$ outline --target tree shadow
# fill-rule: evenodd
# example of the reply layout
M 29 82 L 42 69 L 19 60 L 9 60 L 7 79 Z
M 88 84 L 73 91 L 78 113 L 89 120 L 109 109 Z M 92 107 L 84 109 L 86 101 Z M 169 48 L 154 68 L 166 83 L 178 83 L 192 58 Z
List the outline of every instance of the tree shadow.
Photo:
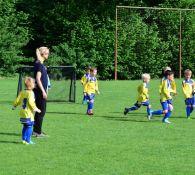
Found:
M 146 115 L 146 111 L 144 114 L 144 112 L 140 112 L 132 113 L 134 112 L 130 112 L 126 115 Z M 123 110 L 122 112 L 111 112 L 114 114 L 123 114 Z
M 143 118 L 143 120 L 138 119 L 135 115 L 135 117 L 130 116 L 132 117 L 123 116 L 119 117 L 111 116 L 107 116 L 103 115 L 105 116 L 93 116 L 96 117 L 101 117 L 106 119 L 107 120 L 119 121 L 124 122 L 138 122 L 136 123 L 145 122 L 159 122 L 159 120 L 154 120 L 148 121 L 148 120 Z
M 21 142 L 17 141 L 10 141 L 0 140 L 0 145 L 1 143 L 4 144 L 21 144 Z
M 63 114 L 67 115 L 65 114 L 77 115 L 75 114 L 80 115 L 87 115 L 83 113 L 71 112 L 56 112 L 50 111 L 46 113 L 51 114 L 56 114 L 65 115 Z
M 0 101 L 0 104 L 8 104 L 12 105 L 13 103 L 13 101 Z
M 17 133 L 10 133 L 4 132 L 0 132 L 0 135 L 13 136 L 21 136 L 21 134 Z

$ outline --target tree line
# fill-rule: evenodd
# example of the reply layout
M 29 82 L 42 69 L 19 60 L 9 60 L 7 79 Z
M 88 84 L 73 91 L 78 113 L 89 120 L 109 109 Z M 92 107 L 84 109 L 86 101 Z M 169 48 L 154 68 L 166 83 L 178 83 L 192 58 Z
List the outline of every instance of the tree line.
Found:
M 159 0 L 155 1 L 141 0 L 51 0 L 0 0 L 0 62 L 0 74 L 4 76 L 14 75 L 21 65 L 32 65 L 35 57 L 35 49 L 43 45 L 50 48 L 51 54 L 47 64 L 52 66 L 57 65 L 76 65 L 78 78 L 82 75 L 86 67 L 91 65 L 98 68 L 98 73 L 101 79 L 114 79 L 114 54 L 115 32 L 115 13 L 116 5 L 123 5 L 157 7 L 195 8 L 195 2 L 188 0 Z M 169 12 L 165 13 L 160 11 L 128 11 L 124 10 L 120 10 L 118 28 L 118 73 L 119 79 L 135 79 L 139 78 L 142 72 L 148 72 L 154 77 L 160 77 L 162 66 L 171 66 L 174 71 L 178 72 L 178 36 L 179 22 L 178 14 Z M 194 59 L 195 51 L 195 34 L 194 13 L 186 13 L 182 13 L 182 55 L 183 59 L 182 61 L 183 69 L 189 68 L 195 72 L 195 63 Z

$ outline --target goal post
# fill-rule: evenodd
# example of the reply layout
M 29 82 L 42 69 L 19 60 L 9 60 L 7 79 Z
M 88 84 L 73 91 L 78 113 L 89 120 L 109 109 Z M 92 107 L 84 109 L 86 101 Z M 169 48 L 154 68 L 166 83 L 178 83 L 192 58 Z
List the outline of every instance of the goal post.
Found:
M 48 101 L 51 102 L 76 102 L 76 71 L 74 66 L 48 66 L 47 69 L 48 74 L 51 84 L 51 86 L 48 90 Z M 34 67 L 32 66 L 24 66 L 19 68 L 19 75 L 17 91 L 17 96 L 24 87 L 24 81 L 25 76 L 29 76 L 34 77 Z
M 143 20 L 143 26 L 145 25 L 149 32 L 152 26 L 157 27 L 156 33 L 161 41 L 167 44 L 172 37 L 168 36 L 163 36 L 163 32 L 158 32 L 162 27 L 162 30 L 166 30 L 164 35 L 166 35 L 170 31 L 174 29 L 172 32 L 175 42 L 171 49 L 166 50 L 172 52 L 169 56 L 171 60 L 171 57 L 175 58 L 170 65 L 174 64 L 176 75 L 181 79 L 183 63 L 182 56 L 185 60 L 188 55 L 182 52 L 184 48 L 183 40 L 185 36 L 185 28 L 187 23 L 189 19 L 185 19 L 187 13 L 190 14 L 192 13 L 195 17 L 195 9 L 168 8 L 152 7 L 146 7 L 124 6 L 116 6 L 115 37 L 115 53 L 114 64 L 115 68 L 114 70 L 115 80 L 121 78 L 120 73 L 120 68 L 124 65 L 128 68 L 125 69 L 131 69 L 127 67 L 128 65 L 124 62 L 123 58 L 127 59 L 129 57 L 134 56 L 141 57 L 146 55 L 140 55 L 135 50 L 133 43 L 136 42 L 134 36 L 136 35 L 132 32 L 136 32 L 136 29 L 132 30 L 133 27 L 128 27 L 134 24 L 130 23 L 135 19 L 135 14 L 140 17 L 138 20 Z M 141 66 L 138 61 L 137 65 L 131 65 L 133 66 L 137 66 L 137 71 Z M 152 55 L 156 59 L 157 53 L 153 54 L 149 54 L 148 57 Z M 124 74 L 125 71 L 124 68 L 122 73 Z M 128 55 L 130 51 L 132 55 Z M 136 68 L 132 72 L 136 72 Z M 175 28 L 170 28 L 174 25 Z M 174 19 L 171 18 L 173 15 Z M 138 34 L 142 35 L 141 32 Z M 139 74 L 142 71 L 140 70 Z M 159 26 L 162 24 L 163 26 Z M 167 24 L 164 23 L 167 22 Z M 193 48 L 190 49 L 193 50 Z M 192 52 L 191 55 L 192 58 Z M 194 29 L 195 31 L 195 26 Z

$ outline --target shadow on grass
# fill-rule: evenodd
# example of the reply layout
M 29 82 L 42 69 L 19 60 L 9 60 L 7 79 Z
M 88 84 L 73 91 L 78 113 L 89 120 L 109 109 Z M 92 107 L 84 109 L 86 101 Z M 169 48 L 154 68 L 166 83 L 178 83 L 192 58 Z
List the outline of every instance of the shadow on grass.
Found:
M 13 103 L 13 101 L 0 101 L 0 104 L 8 104 L 12 105 Z
M 4 132 L 0 132 L 0 135 L 13 136 L 21 136 L 21 134 L 15 133 L 10 133 Z
M 146 115 L 146 111 L 145 113 L 143 112 L 139 112 L 133 113 L 135 112 L 130 112 L 126 115 Z M 123 111 L 119 112 L 111 112 L 114 114 L 122 114 L 123 116 Z
M 50 111 L 46 113 L 51 114 L 58 114 L 62 115 L 66 114 L 77 115 L 75 114 L 80 115 L 87 115 L 83 113 L 71 112 L 56 112 Z
M 0 145 L 1 143 L 4 144 L 21 144 L 21 142 L 17 141 L 10 141 L 0 140 Z
M 145 121 L 143 116 L 143 120 L 136 117 L 135 115 L 135 117 L 129 116 L 131 117 L 125 116 L 118 117 L 110 116 L 94 116 L 97 117 L 101 117 L 106 119 L 107 120 L 119 121 L 126 122 L 139 122 L 137 123 L 144 122 L 159 122 L 159 120 L 154 120 L 148 121 L 146 118 Z

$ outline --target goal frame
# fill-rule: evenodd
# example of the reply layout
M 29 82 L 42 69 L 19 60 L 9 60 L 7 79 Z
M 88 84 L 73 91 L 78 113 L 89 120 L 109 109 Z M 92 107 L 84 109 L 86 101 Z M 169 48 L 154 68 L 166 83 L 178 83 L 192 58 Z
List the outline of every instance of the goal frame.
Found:
M 146 10 L 144 9 L 152 10 L 156 10 L 173 11 L 178 11 L 179 13 L 179 17 L 178 17 L 180 22 L 179 23 L 179 66 L 179 78 L 181 78 L 182 72 L 181 74 L 182 66 L 182 12 L 191 11 L 195 12 L 195 9 L 191 9 L 173 8 L 167 8 L 151 7 L 147 7 L 129 6 L 116 6 L 115 15 L 115 49 L 114 47 L 115 52 L 114 57 L 114 79 L 116 80 L 118 79 L 117 74 L 118 59 L 117 61 L 118 53 L 118 12 L 119 8 L 137 9 Z
M 70 69 L 74 70 L 72 72 L 72 76 L 70 80 L 71 81 L 70 83 L 69 94 L 68 101 L 62 100 L 48 100 L 48 102 L 71 102 L 76 103 L 76 68 L 73 66 L 47 66 L 48 71 L 50 69 L 58 69 L 56 68 L 63 69 Z M 17 97 L 18 95 L 22 89 L 23 83 L 22 81 L 24 72 L 25 69 L 29 69 L 33 70 L 34 67 L 32 66 L 24 66 L 20 67 L 18 72 L 19 76 L 17 90 Z M 73 99 L 72 96 L 72 86 L 73 88 Z

